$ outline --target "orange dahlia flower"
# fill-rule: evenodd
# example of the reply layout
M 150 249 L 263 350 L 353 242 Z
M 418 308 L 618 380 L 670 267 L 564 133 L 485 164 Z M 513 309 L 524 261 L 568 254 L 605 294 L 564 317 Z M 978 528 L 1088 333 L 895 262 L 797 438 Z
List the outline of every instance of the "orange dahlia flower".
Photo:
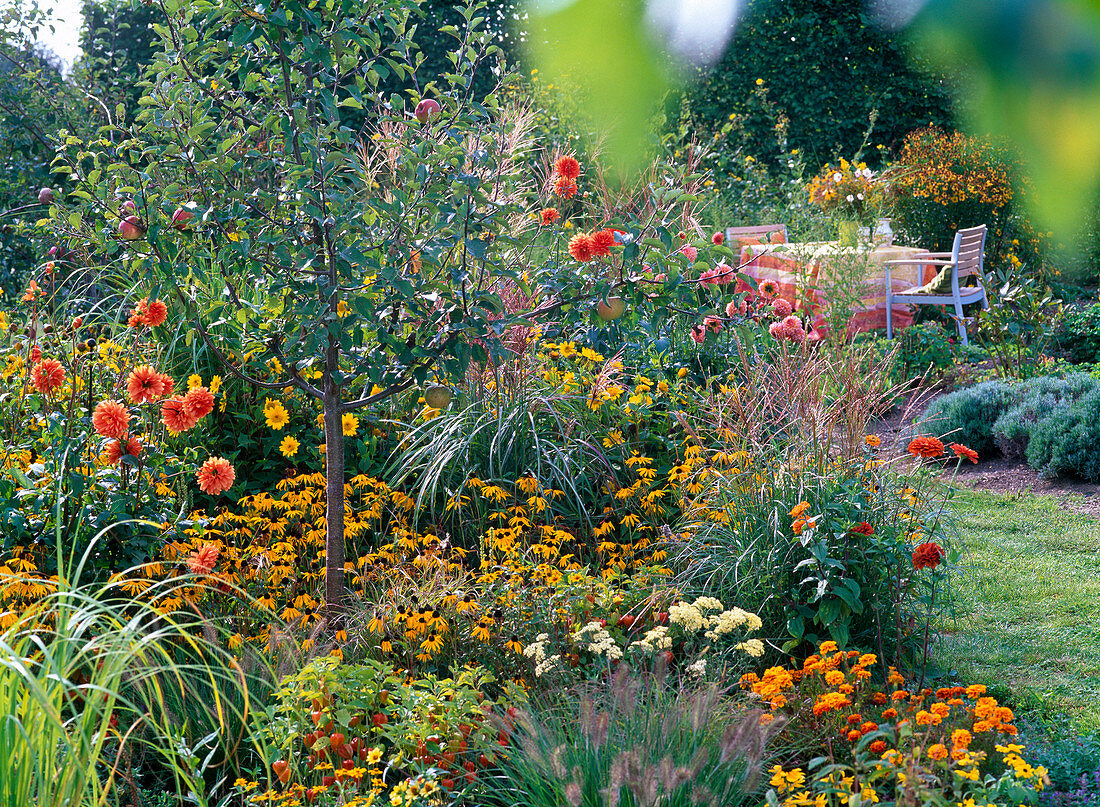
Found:
M 197 482 L 201 490 L 210 495 L 217 495 L 230 489 L 235 479 L 235 470 L 228 460 L 220 457 L 211 457 L 201 466 L 196 475 Z
M 937 438 L 925 436 L 919 436 L 910 441 L 907 448 L 908 452 L 916 456 L 926 458 L 935 458 L 941 456 L 944 452 L 944 444 Z
M 206 386 L 198 386 L 187 392 L 183 399 L 184 406 L 187 411 L 196 421 L 208 415 L 214 409 L 214 396 Z
M 132 457 L 139 457 L 143 445 L 138 437 L 131 437 L 127 439 L 124 448 L 122 440 L 111 439 L 106 446 L 104 458 L 105 462 L 112 465 L 118 464 L 124 452 Z
M 147 325 L 151 327 L 156 327 L 164 323 L 167 317 L 167 305 L 159 299 L 151 301 L 147 298 L 143 298 L 136 305 L 128 321 L 129 326 Z
M 960 459 L 967 459 L 971 462 L 976 464 L 978 461 L 978 456 L 977 452 L 964 445 L 957 443 L 953 443 L 948 446 L 955 454 Z
M 548 226 L 556 222 L 560 215 L 558 210 L 553 207 L 547 207 L 542 210 L 540 216 L 540 221 L 543 226 Z
M 164 376 L 148 365 L 141 365 L 130 372 L 127 381 L 127 393 L 130 400 L 136 404 L 155 401 L 165 395 Z
M 161 408 L 161 421 L 172 434 L 179 434 L 188 431 L 197 424 L 197 419 L 189 412 L 182 397 L 175 396 L 164 401 Z
M 216 564 L 220 554 L 220 549 L 217 545 L 211 544 L 205 544 L 197 550 L 188 558 L 187 563 L 188 570 L 194 574 L 208 575 L 212 572 Z
M 571 256 L 576 260 L 580 262 L 586 262 L 592 259 L 594 255 L 594 246 L 592 236 L 585 233 L 579 233 L 569 240 L 568 250 Z
M 574 156 L 565 155 L 560 157 L 555 161 L 554 168 L 554 173 L 560 177 L 569 180 L 575 180 L 579 178 L 580 170 L 579 162 Z
M 577 191 L 577 184 L 575 180 L 559 176 L 553 181 L 553 193 L 557 196 L 565 199 L 569 199 L 576 195 Z
M 60 388 L 65 378 L 65 370 L 59 361 L 55 359 L 45 359 L 38 362 L 34 367 L 32 373 L 32 382 L 35 389 L 45 395 L 49 395 Z
M 914 551 L 912 557 L 914 568 L 919 570 L 925 568 L 933 569 L 941 563 L 945 555 L 944 549 L 934 542 L 926 542 L 917 546 Z
M 92 422 L 96 432 L 105 437 L 114 438 L 121 438 L 127 433 L 130 419 L 130 413 L 122 403 L 116 401 L 109 400 L 98 403 L 93 412 Z
M 593 254 L 596 256 L 606 256 L 610 254 L 610 249 L 615 243 L 614 233 L 610 230 L 605 229 L 596 232 L 592 234 Z

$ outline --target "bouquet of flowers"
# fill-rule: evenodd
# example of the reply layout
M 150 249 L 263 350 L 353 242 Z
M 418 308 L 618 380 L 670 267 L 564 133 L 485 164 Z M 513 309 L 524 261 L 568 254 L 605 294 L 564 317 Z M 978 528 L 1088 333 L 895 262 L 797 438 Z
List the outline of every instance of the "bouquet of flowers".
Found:
M 875 174 L 863 163 L 850 163 L 842 158 L 837 166 L 827 165 L 811 181 L 808 187 L 810 202 L 827 212 L 836 211 L 841 214 L 862 221 L 880 205 L 883 196 L 881 183 L 876 181 Z

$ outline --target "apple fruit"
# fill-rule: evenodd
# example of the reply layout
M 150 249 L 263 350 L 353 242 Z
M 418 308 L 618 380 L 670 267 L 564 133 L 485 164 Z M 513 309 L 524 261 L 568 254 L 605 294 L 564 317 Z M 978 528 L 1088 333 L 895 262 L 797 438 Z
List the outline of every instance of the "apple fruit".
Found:
M 55 196 L 53 189 L 48 187 L 42 187 L 38 193 L 38 202 L 44 205 L 48 205 L 53 203 Z
M 434 99 L 427 98 L 420 101 L 415 108 L 414 115 L 420 123 L 425 123 L 433 116 L 437 114 L 441 111 L 441 105 Z
M 137 207 L 136 203 L 132 200 L 125 200 L 121 206 L 121 210 L 125 211 L 132 214 L 137 212 Z
M 195 217 L 194 214 L 188 209 L 182 207 L 176 209 L 172 216 L 171 223 L 174 228 L 178 230 L 184 230 L 186 227 L 186 222 Z
M 123 240 L 130 241 L 134 241 L 143 237 L 145 233 L 145 229 L 137 215 L 132 215 L 125 218 L 119 223 L 118 230 L 119 235 Z
M 425 392 L 425 401 L 430 408 L 442 410 L 447 407 L 451 401 L 452 395 L 450 388 L 442 385 L 434 385 L 427 388 Z
M 610 297 L 606 301 L 600 300 L 597 305 L 597 314 L 601 320 L 606 322 L 616 320 L 622 317 L 626 311 L 626 303 L 621 297 Z

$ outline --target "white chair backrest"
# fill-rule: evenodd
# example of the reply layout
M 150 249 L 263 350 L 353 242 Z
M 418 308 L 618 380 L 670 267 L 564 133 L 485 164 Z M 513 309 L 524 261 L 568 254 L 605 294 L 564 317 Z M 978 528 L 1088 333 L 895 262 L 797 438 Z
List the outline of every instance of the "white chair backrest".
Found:
M 787 241 L 787 230 L 785 224 L 774 224 L 770 225 L 760 225 L 736 227 L 728 227 L 725 231 L 725 237 L 727 241 L 731 241 L 744 237 L 749 237 L 758 238 L 762 241 L 768 241 L 771 234 L 777 232 L 782 233 L 783 241 Z
M 984 247 L 987 231 L 986 225 L 960 230 L 956 234 L 952 250 L 952 257 L 956 265 L 955 273 L 957 278 L 962 279 L 976 274 L 981 282 L 985 282 L 983 271 Z

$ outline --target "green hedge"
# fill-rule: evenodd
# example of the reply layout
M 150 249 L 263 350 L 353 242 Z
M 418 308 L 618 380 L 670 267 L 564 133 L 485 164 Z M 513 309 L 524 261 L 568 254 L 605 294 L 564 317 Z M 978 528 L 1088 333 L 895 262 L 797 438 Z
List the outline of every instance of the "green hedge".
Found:
M 750 103 L 757 79 L 763 79 L 771 100 L 789 117 L 789 144 L 802 152 L 812 171 L 838 154 L 851 157 L 862 141 L 872 109 L 879 111 L 871 142 L 893 147 L 910 131 L 932 123 L 952 128 L 956 123 L 949 88 L 944 78 L 925 71 L 914 60 L 899 35 L 881 30 L 859 3 L 848 0 L 749 0 L 728 50 L 711 73 L 687 92 L 688 117 L 693 125 L 704 132 L 715 132 L 733 113 L 748 115 L 747 125 L 753 133 L 757 155 L 768 156 L 775 149 L 774 122 Z

